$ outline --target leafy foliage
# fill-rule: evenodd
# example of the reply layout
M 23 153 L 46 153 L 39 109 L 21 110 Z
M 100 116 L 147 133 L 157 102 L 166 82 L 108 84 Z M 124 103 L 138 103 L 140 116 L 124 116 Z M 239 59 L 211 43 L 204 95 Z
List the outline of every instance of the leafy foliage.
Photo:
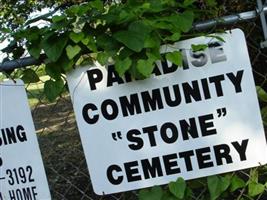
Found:
M 10 22 L 17 28 L 13 28 L 6 20 L 3 24 L 5 32 L 4 36 L 12 41 L 8 47 L 2 51 L 13 55 L 13 58 L 20 58 L 27 50 L 34 58 L 39 59 L 42 52 L 45 53 L 46 72 L 52 78 L 46 85 L 51 86 L 56 74 L 63 74 L 79 65 L 89 61 L 97 61 L 103 65 L 108 65 L 109 62 L 115 62 L 115 68 L 120 76 L 127 72 L 134 78 L 142 79 L 150 76 L 154 68 L 155 61 L 165 59 L 169 60 L 179 66 L 182 62 L 182 57 L 181 53 L 177 51 L 167 53 L 166 56 L 159 54 L 160 45 L 176 42 L 188 34 L 196 17 L 200 19 L 207 16 L 199 10 L 204 4 L 207 9 L 214 9 L 213 16 L 218 10 L 215 3 L 190 0 L 161 0 L 157 1 L 151 0 L 146 0 L 138 1 L 130 0 L 118 2 L 110 1 L 93 0 L 86 2 L 80 1 L 80 3 L 56 1 L 49 1 L 46 5 L 42 0 L 38 5 L 31 2 L 26 2 L 25 7 L 33 7 L 30 12 L 46 7 L 51 7 L 56 10 L 35 19 L 31 19 L 27 16 L 28 12 L 24 15 L 19 12 L 25 9 L 16 3 L 14 4 L 18 9 L 18 16 L 21 15 L 21 23 L 16 23 L 15 19 Z M 39 20 L 44 20 L 48 23 L 42 27 L 32 24 Z M 49 100 L 53 101 L 57 95 L 50 95 L 45 92 Z M 3 8 L 9 6 L 7 1 L 2 6 Z M 53 3 L 57 3 L 58 7 L 52 7 Z M 4 17 L 7 21 L 10 18 L 5 15 Z M 62 83 L 59 82 L 53 82 L 53 85 Z M 6 10 L 5 13 L 12 12 Z M 54 93 L 59 95 L 59 91 Z

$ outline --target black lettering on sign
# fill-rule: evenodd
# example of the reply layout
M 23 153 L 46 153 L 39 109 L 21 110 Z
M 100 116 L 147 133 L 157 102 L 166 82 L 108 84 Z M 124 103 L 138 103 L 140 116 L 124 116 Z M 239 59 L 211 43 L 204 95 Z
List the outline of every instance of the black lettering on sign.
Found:
M 232 163 L 233 163 L 232 157 L 230 155 L 230 147 L 228 145 L 224 144 L 219 144 L 221 145 L 215 145 L 214 147 L 214 151 L 217 165 L 223 165 L 223 158 L 224 158 L 227 164 Z
M 168 122 L 166 123 L 164 123 L 161 127 L 160 131 L 162 140 L 166 143 L 170 144 L 176 142 L 178 138 L 178 130 L 175 124 Z
M 177 174 L 181 172 L 180 168 L 178 166 L 177 158 L 177 154 L 171 154 L 163 156 L 163 163 L 164 161 L 166 175 L 170 175 Z
M 101 111 L 105 119 L 109 120 L 113 120 L 114 119 L 118 116 L 118 111 L 119 113 L 118 107 L 115 101 L 111 99 L 108 99 L 104 100 L 101 106 Z
M 23 184 L 29 182 L 27 183 L 33 182 L 35 181 L 33 177 L 32 176 L 33 171 L 31 166 L 27 166 L 26 168 L 22 167 L 17 168 L 9 169 L 6 170 L 6 174 L 8 177 L 8 181 L 9 185 L 21 184 L 21 183 Z
M 178 106 L 181 102 L 182 98 L 181 100 L 181 95 L 180 91 L 179 86 L 178 84 L 174 85 L 173 84 L 173 89 L 174 97 L 175 97 L 173 100 L 171 96 L 169 87 L 165 87 L 164 86 L 163 91 L 165 98 L 166 104 L 171 107 L 173 107 Z
M 188 150 L 190 151 L 180 152 L 179 155 L 180 158 L 184 158 L 185 163 L 187 171 L 191 171 L 193 170 L 191 158 L 194 154 L 193 150 Z
M 153 157 L 150 163 L 149 159 L 145 159 L 141 160 L 141 164 L 142 166 L 145 179 L 153 178 L 158 177 L 164 176 L 163 175 L 163 173 L 159 157 Z
M 234 86 L 235 88 L 235 92 L 238 93 L 242 92 L 241 83 L 243 75 L 244 70 L 240 70 L 240 72 L 239 70 L 235 76 L 233 73 L 228 73 L 226 74 Z
M 128 145 L 130 149 L 134 150 L 138 150 L 142 148 L 144 144 L 143 139 L 141 137 L 137 137 L 141 135 L 141 132 L 140 131 L 136 129 L 133 129 L 127 132 L 127 139 L 129 142 L 133 142 L 133 144 L 130 144 Z
M 142 112 L 139 100 L 137 93 L 135 93 L 130 95 L 129 99 L 128 100 L 127 96 L 123 96 L 119 97 L 120 103 L 121 105 L 122 113 L 124 117 L 129 115 L 140 114 Z
M 210 147 L 204 147 L 206 148 L 195 149 L 199 168 L 199 169 L 203 169 L 205 168 L 212 167 L 214 166 L 212 160 L 211 162 L 211 157 L 209 153 L 210 153 Z
M 108 167 L 107 172 L 107 177 L 110 183 L 114 185 L 118 185 L 122 183 L 123 179 L 123 176 L 116 176 L 116 178 L 113 176 L 115 176 L 113 172 L 122 172 L 122 169 L 117 165 L 112 165 Z
M 194 101 L 200 101 L 201 99 L 201 97 L 199 85 L 197 81 L 198 80 L 195 80 L 190 83 L 192 83 L 192 87 L 189 83 L 186 83 L 188 82 L 182 83 L 183 90 L 184 92 L 185 102 L 187 103 L 191 103 L 193 97 Z
M 190 136 L 190 137 L 194 138 L 198 138 L 199 137 L 197 128 L 195 118 L 189 118 L 189 123 L 185 120 L 180 120 L 179 123 L 181 128 L 181 132 L 183 137 L 183 140 L 189 140 L 189 134 Z
M 210 83 L 214 83 L 216 91 L 218 97 L 223 96 L 223 91 L 221 82 L 225 80 L 224 75 L 219 75 L 211 77 L 210 76 L 209 81 Z
M 90 117 L 89 114 L 90 109 L 92 111 L 96 111 L 97 109 L 97 108 L 94 104 L 90 103 L 87 104 L 83 107 L 82 114 L 85 121 L 89 124 L 94 124 L 98 121 L 99 117 L 99 115 L 97 114 L 93 115 L 93 117 Z
M 24 127 L 21 125 L 19 125 L 15 127 L 2 128 L 1 130 L 0 141 L 0 146 L 5 145 L 14 144 L 19 142 L 23 142 L 27 141 L 27 136 Z
M 1 192 L 0 193 L 0 200 L 4 200 Z
M 89 85 L 91 90 L 96 90 L 96 83 L 98 83 L 102 81 L 103 77 L 103 75 L 100 69 L 94 68 L 96 69 L 91 69 L 87 71 L 88 81 L 89 79 Z
M 161 109 L 163 108 L 163 104 L 162 99 L 160 92 L 160 89 L 153 89 L 151 92 L 153 93 L 150 95 L 149 91 L 147 91 L 141 92 L 141 94 L 143 102 L 145 112 L 155 111 L 157 109 Z
M 198 117 L 201 131 L 202 135 L 203 136 L 207 136 L 215 134 L 217 134 L 217 130 L 214 128 L 214 124 L 212 120 L 214 119 L 213 114 L 208 114 L 206 115 L 200 116 Z
M 122 84 L 124 83 L 123 79 L 120 77 L 119 76 L 117 72 L 115 70 L 114 65 L 110 65 L 109 67 L 108 65 L 108 72 L 107 83 L 107 87 L 113 86 L 113 83 Z
M 10 200 L 38 200 L 37 197 L 38 194 L 36 190 L 37 189 L 36 186 L 31 186 L 33 187 L 29 187 L 12 190 L 9 190 L 9 194 Z
M 124 166 L 127 178 L 127 181 L 130 182 L 138 181 L 142 179 L 140 174 L 139 173 L 138 167 L 138 163 L 137 161 L 134 161 L 130 162 L 124 163 Z
M 232 144 L 237 152 L 238 152 L 240 159 L 240 161 L 242 161 L 246 160 L 246 151 L 248 143 L 249 140 L 247 138 L 246 140 L 242 140 L 242 143 L 240 144 L 236 141 L 237 142 L 232 142 Z
M 151 148 L 152 147 L 157 145 L 156 142 L 155 136 L 155 132 L 158 130 L 156 125 L 152 126 L 151 126 L 143 128 L 143 133 L 147 133 L 148 135 L 149 140 Z

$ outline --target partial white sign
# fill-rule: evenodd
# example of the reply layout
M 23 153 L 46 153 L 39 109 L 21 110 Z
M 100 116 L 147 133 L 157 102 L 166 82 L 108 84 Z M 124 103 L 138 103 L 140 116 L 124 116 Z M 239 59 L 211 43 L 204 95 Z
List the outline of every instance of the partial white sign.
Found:
M 0 82 L 0 200 L 49 200 L 51 199 L 40 151 L 31 114 L 27 99 L 27 97 L 23 82 L 21 80 L 17 80 L 15 84 L 13 81 Z
M 174 64 L 164 61 L 158 63 L 151 78 L 139 81 L 131 81 L 130 77 L 120 78 L 114 71 L 114 66 L 104 67 L 88 66 L 79 68 L 67 76 L 68 82 L 83 146 L 94 190 L 98 194 L 106 194 L 136 189 L 168 183 L 180 177 L 191 179 L 263 165 L 267 162 L 267 150 L 265 137 L 248 53 L 244 35 L 241 30 L 237 29 L 225 34 L 220 35 L 226 41 L 224 43 L 211 38 L 200 37 L 180 42 L 172 46 L 166 46 L 162 48 L 162 52 L 181 50 L 183 54 L 183 66 L 177 68 Z M 203 52 L 194 52 L 190 50 L 192 44 L 208 44 L 208 48 Z

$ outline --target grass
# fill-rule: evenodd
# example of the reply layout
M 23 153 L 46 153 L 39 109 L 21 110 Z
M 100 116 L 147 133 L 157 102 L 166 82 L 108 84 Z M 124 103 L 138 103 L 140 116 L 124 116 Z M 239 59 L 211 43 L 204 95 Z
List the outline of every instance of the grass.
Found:
M 33 83 L 26 85 L 26 89 L 27 91 L 29 104 L 31 108 L 38 104 L 40 102 L 44 103 L 48 103 L 48 101 L 45 97 L 44 93 L 43 92 L 44 86 L 44 82 L 47 80 L 49 80 L 49 77 L 47 76 L 42 76 L 41 78 L 40 76 L 40 81 L 36 83 Z

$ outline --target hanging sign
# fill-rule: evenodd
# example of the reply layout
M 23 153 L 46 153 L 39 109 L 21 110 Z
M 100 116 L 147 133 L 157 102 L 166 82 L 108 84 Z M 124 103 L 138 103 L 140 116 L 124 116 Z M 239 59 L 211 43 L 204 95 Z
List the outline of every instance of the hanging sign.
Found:
M 178 66 L 166 61 L 159 61 L 155 67 L 153 74 L 149 79 L 134 81 L 128 76 L 121 78 L 115 73 L 114 66 L 103 67 L 87 66 L 78 68 L 67 77 L 79 130 L 94 190 L 98 194 L 106 194 L 136 189 L 168 183 L 182 177 L 186 180 L 263 165 L 267 162 L 267 148 L 248 52 L 244 35 L 241 30 L 237 29 L 221 35 L 225 42 L 208 37 L 198 37 L 162 47 L 162 52 L 181 51 L 183 56 L 183 66 Z M 194 52 L 190 49 L 192 44 L 207 44 L 208 48 L 203 51 Z
M 27 99 L 27 97 L 23 82 L 17 79 L 15 83 L 11 81 L 0 82 L 0 189 L 0 200 L 51 200 L 50 194 L 39 147 L 31 114 Z

